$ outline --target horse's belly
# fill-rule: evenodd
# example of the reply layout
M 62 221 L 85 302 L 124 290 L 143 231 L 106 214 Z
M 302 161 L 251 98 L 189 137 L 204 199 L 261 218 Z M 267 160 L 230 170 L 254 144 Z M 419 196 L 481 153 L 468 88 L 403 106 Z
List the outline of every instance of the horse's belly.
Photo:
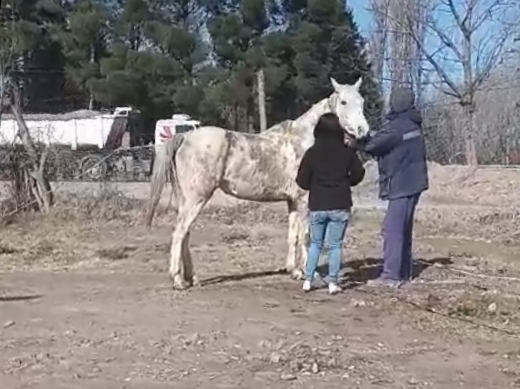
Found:
M 240 199 L 254 201 L 286 201 L 291 197 L 288 192 L 286 183 L 278 180 L 272 181 L 263 177 L 254 174 L 250 175 L 230 174 L 225 174 L 220 185 L 222 191 L 229 195 L 233 196 Z
M 257 135 L 233 133 L 228 133 L 230 144 L 225 167 L 220 186 L 225 193 L 243 199 L 255 201 L 284 201 L 290 199 L 295 189 L 295 176 L 291 174 L 292 158 L 290 146 L 277 139 L 266 139 Z

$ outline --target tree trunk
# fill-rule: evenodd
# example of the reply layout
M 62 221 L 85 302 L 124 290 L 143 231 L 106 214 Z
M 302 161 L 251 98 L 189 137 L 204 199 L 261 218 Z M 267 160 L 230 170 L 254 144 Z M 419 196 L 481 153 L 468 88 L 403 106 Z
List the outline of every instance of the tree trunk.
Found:
M 2 75 L 1 77 L 1 75 L 4 72 L 0 73 L 0 128 L 1 130 L 1 120 L 3 112 L 4 104 L 4 80 Z
M 473 136 L 476 130 L 474 112 L 474 107 L 471 105 L 465 105 L 464 108 L 465 123 L 466 122 L 464 135 L 465 141 L 465 151 L 466 163 L 471 166 L 478 166 L 478 161 L 476 148 L 475 141 Z
M 94 45 L 91 45 L 90 52 L 90 63 L 93 65 L 95 62 L 95 49 Z M 90 92 L 89 97 L 89 106 L 88 108 L 91 112 L 94 108 L 94 98 L 92 92 Z
M 265 99 L 265 85 L 264 70 L 260 69 L 257 73 L 257 81 L 258 103 L 259 118 L 260 128 L 260 132 L 266 131 L 267 127 L 266 109 L 265 104 L 266 104 Z
M 15 181 L 19 180 L 22 182 L 15 182 L 15 188 L 19 199 L 23 199 L 18 207 L 26 207 L 30 204 L 35 204 L 38 210 L 44 213 L 48 213 L 54 201 L 53 193 L 49 182 L 44 172 L 44 168 L 48 152 L 47 147 L 41 153 L 36 147 L 31 137 L 27 126 L 22 114 L 20 94 L 18 89 L 13 92 L 13 97 L 10 106 L 12 112 L 18 125 L 18 134 L 23 144 L 25 150 L 26 160 L 19 166 L 14 165 L 14 169 L 20 170 L 15 176 Z

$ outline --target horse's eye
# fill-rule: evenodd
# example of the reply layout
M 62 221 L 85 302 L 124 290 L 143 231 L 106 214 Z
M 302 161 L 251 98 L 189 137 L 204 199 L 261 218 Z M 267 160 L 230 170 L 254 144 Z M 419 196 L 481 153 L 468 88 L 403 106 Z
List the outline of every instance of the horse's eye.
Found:
M 345 101 L 341 101 L 341 103 L 340 101 L 341 105 L 345 105 L 348 103 Z

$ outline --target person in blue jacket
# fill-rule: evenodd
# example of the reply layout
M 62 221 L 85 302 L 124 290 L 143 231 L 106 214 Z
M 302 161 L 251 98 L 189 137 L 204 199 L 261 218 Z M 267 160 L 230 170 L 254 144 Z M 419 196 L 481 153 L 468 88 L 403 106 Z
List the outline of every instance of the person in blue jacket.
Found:
M 412 243 L 414 215 L 421 193 L 427 190 L 429 185 L 425 143 L 422 130 L 422 118 L 414 103 L 415 97 L 412 90 L 408 88 L 397 88 L 392 93 L 390 99 L 390 110 L 386 117 L 386 122 L 382 129 L 374 133 L 365 143 L 363 149 L 369 154 L 377 159 L 379 172 L 380 199 L 389 201 L 382 227 L 383 245 L 383 269 L 378 279 L 370 281 L 369 285 L 376 285 L 398 287 L 412 278 Z

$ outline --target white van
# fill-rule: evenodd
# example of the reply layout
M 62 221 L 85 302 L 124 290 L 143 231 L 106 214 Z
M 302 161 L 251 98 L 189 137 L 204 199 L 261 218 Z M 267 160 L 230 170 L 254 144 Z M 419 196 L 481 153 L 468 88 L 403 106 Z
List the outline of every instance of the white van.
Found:
M 200 126 L 200 122 L 196 120 L 191 119 L 190 115 L 182 114 L 174 114 L 171 119 L 166 119 L 158 120 L 156 124 L 155 133 L 155 151 L 157 152 L 159 147 L 165 142 L 173 138 L 173 134 L 188 132 L 194 130 Z

